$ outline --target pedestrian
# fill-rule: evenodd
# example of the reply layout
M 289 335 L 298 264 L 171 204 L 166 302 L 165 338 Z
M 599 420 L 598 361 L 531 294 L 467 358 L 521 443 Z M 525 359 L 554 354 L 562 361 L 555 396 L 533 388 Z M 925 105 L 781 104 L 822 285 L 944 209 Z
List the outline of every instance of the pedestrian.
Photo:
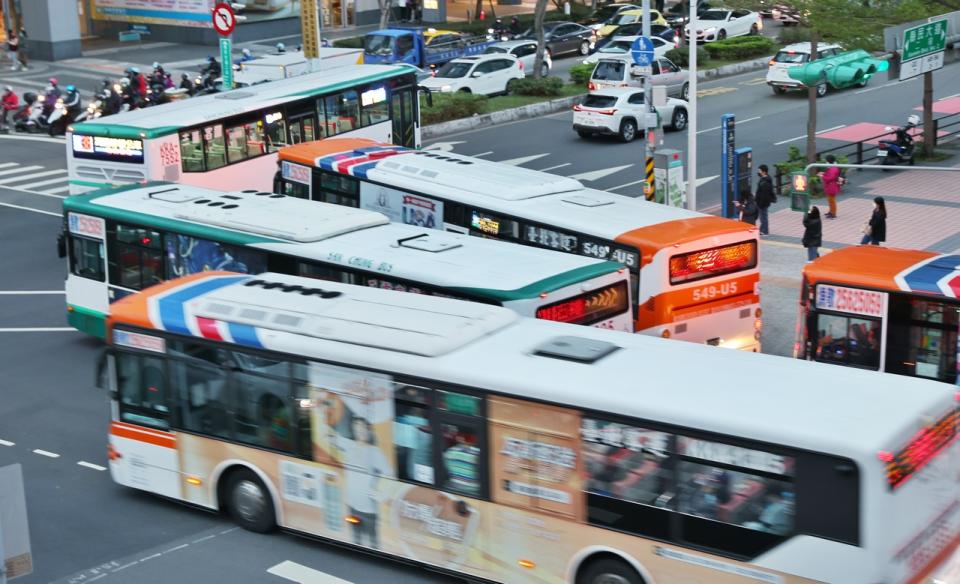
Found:
M 10 57 L 12 63 L 10 69 L 15 71 L 22 68 L 18 53 L 19 51 L 20 39 L 12 28 L 8 33 L 7 46 L 8 54 Z
M 834 219 L 837 217 L 837 207 L 836 198 L 840 191 L 841 184 L 841 171 L 839 167 L 835 166 L 830 166 L 824 171 L 818 173 L 822 181 L 824 193 L 828 200 L 829 210 L 825 218 Z M 825 157 L 828 164 L 835 165 L 836 159 L 832 154 Z
M 874 198 L 874 207 L 871 217 L 862 229 L 863 237 L 860 243 L 863 245 L 869 244 L 874 245 L 878 245 L 886 239 L 886 223 L 887 215 L 884 198 L 879 196 Z
M 26 30 L 21 26 L 19 30 L 19 62 L 22 67 L 22 70 L 28 70 L 28 36 Z
M 740 221 L 748 223 L 752 225 L 756 225 L 760 211 L 757 203 L 753 196 L 747 191 L 739 203 L 740 209 Z
M 396 18 L 398 22 L 405 22 L 409 20 L 409 9 L 408 5 L 407 0 L 396 0 L 396 11 L 397 15 Z
M 807 250 L 808 263 L 819 257 L 819 248 L 822 242 L 822 223 L 820 213 L 818 207 L 812 206 L 808 213 L 804 216 L 803 220 L 804 232 L 802 240 L 802 244 Z
M 759 216 L 760 226 L 759 231 L 760 235 L 769 235 L 769 219 L 768 215 L 770 206 L 778 200 L 774 191 L 772 180 L 769 174 L 769 170 L 767 164 L 761 164 L 758 169 L 758 174 L 759 178 L 755 196 L 756 204 L 759 209 Z

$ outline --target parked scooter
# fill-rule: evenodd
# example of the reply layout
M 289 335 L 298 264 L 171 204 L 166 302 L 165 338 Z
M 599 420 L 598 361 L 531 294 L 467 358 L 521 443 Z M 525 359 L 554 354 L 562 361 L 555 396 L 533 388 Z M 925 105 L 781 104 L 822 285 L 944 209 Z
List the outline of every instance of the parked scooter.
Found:
M 913 136 L 909 132 L 919 124 L 919 115 L 913 114 L 908 117 L 906 125 L 895 130 L 897 138 L 893 141 L 883 140 L 879 142 L 877 155 L 880 159 L 882 165 L 914 165 L 914 156 L 915 148 Z M 894 128 L 887 126 L 886 131 L 894 131 Z

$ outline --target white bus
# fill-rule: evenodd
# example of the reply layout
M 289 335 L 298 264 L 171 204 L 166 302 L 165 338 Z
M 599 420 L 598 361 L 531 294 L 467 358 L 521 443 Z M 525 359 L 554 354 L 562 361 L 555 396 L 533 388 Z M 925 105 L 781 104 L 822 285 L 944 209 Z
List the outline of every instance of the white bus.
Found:
M 132 186 L 71 197 L 64 201 L 64 221 L 67 226 L 65 255 L 69 255 L 66 287 L 68 322 L 77 329 L 102 338 L 111 301 L 174 277 L 210 270 L 256 273 L 269 270 L 321 279 L 431 295 L 454 297 L 505 306 L 523 315 L 627 331 L 632 329 L 628 273 L 620 264 L 435 231 L 391 222 L 380 213 L 327 204 L 321 205 L 267 192 L 225 192 L 174 184 L 158 183 Z
M 579 180 L 445 152 L 418 151 L 363 139 L 343 138 L 306 143 L 282 149 L 275 190 L 289 195 L 379 211 L 398 221 L 620 262 L 631 270 L 636 332 L 750 351 L 759 351 L 762 324 L 759 293 L 758 230 L 744 223 L 587 188 Z M 409 195 L 418 198 L 417 206 L 405 203 Z
M 72 195 L 113 185 L 162 180 L 214 188 L 270 190 L 276 166 L 276 151 L 282 146 L 339 135 L 360 136 L 416 148 L 420 145 L 419 115 L 416 76 L 406 67 L 357 65 L 341 67 L 211 95 L 206 95 L 72 125 L 67 132 L 66 150 L 71 191 Z
M 265 531 L 276 525 L 455 574 L 507 584 L 813 584 L 917 584 L 960 543 L 958 404 L 953 385 L 759 354 L 748 354 L 618 332 L 524 318 L 500 307 L 268 274 L 256 276 L 214 273 L 168 282 L 115 303 L 110 316 L 112 391 L 115 398 L 109 441 L 110 473 L 116 482 L 205 508 L 227 511 L 248 530 Z

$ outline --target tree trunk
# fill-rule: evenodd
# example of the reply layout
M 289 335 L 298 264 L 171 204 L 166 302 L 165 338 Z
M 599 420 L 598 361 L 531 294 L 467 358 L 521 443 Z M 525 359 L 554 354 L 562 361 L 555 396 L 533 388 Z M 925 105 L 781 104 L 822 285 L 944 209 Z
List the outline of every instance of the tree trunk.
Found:
M 474 14 L 474 18 L 478 20 L 480 19 L 480 14 L 483 9 L 483 0 L 476 0 L 476 2 Z
M 387 28 L 390 20 L 393 3 L 392 0 L 379 0 L 380 16 L 380 21 L 379 26 L 381 30 Z
M 929 157 L 934 153 L 936 138 L 936 133 L 934 128 L 933 113 L 932 109 L 933 105 L 933 83 L 932 72 L 923 73 L 923 141 L 924 155 Z
M 539 79 L 544 59 L 543 59 L 546 49 L 543 27 L 548 0 L 537 0 L 535 11 L 534 30 L 537 41 L 537 49 L 532 76 Z
M 808 117 L 807 126 L 806 157 L 808 164 L 816 162 L 817 155 L 816 146 L 817 108 L 817 85 L 808 87 Z M 810 61 L 817 60 L 819 35 L 815 30 L 811 30 L 811 46 Z

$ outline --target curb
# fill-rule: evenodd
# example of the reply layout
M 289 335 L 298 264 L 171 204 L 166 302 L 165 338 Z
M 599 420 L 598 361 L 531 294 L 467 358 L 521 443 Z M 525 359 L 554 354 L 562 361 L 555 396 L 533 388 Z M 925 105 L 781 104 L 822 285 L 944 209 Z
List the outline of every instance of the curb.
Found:
M 556 113 L 572 107 L 586 94 L 547 101 L 476 116 L 429 125 L 421 127 L 421 140 L 428 140 L 481 127 L 497 125 Z M 758 70 L 765 68 L 772 57 L 766 57 L 697 72 L 697 80 L 712 80 Z

